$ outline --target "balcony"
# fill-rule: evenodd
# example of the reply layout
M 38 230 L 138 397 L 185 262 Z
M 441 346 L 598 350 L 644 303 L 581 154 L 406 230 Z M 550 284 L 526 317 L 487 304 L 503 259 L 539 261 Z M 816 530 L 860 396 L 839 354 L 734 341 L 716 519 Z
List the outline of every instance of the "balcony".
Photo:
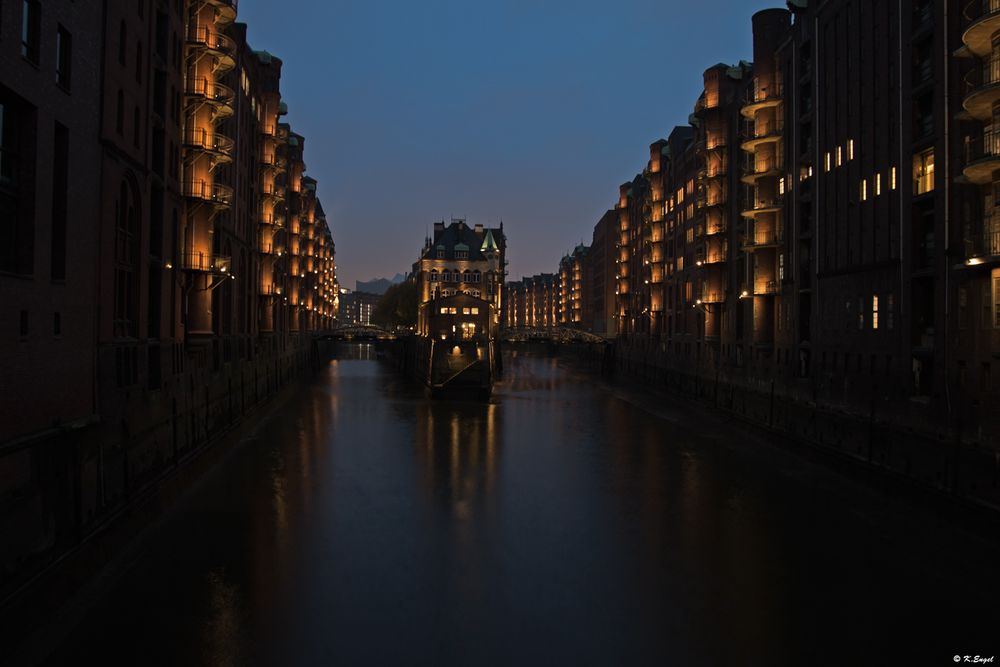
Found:
M 261 166 L 267 169 L 271 169 L 277 172 L 284 172 L 287 165 L 286 159 L 274 153 L 263 154 L 260 159 Z
M 233 196 L 233 189 L 227 186 L 210 182 L 203 180 L 193 180 L 184 182 L 184 196 L 210 203 L 219 208 L 227 208 L 231 205 Z
M 756 199 L 749 208 L 742 212 L 742 216 L 753 218 L 760 214 L 776 213 L 781 211 L 783 207 L 783 202 L 779 199 Z
M 741 114 L 747 118 L 753 119 L 760 110 L 776 107 L 782 103 L 783 90 L 781 84 L 777 84 L 768 87 L 760 86 L 754 86 L 748 93 L 744 100 L 744 105 L 741 109 Z
M 204 25 L 194 25 L 188 28 L 187 39 L 188 43 L 209 53 L 216 59 L 215 72 L 220 73 L 229 71 L 235 68 L 236 43 L 227 36 L 215 31 Z
M 283 293 L 282 286 L 273 283 L 269 283 L 261 286 L 259 293 L 261 296 L 268 297 L 280 297 Z
M 697 302 L 699 304 L 719 304 L 725 302 L 725 296 L 723 292 L 713 291 L 703 291 Z
M 966 261 L 958 268 L 991 267 L 1000 264 L 1000 213 L 986 216 L 983 221 L 981 236 L 977 239 L 969 239 L 966 243 Z
M 966 138 L 965 151 L 965 164 L 963 170 L 964 177 L 970 182 L 976 184 L 984 184 L 991 183 L 994 170 L 1000 169 L 1000 130 L 985 130 L 980 137 Z M 930 183 L 923 183 L 919 180 L 915 184 L 915 193 L 920 194 L 933 190 L 933 172 L 920 177 L 925 180 L 929 178 Z
M 753 234 L 748 236 L 744 244 L 744 250 L 749 252 L 760 249 L 774 248 L 779 246 L 783 240 L 783 235 L 780 231 L 776 232 L 769 229 L 761 229 L 759 230 L 754 230 Z
M 182 269 L 189 271 L 213 273 L 218 274 L 229 274 L 231 266 L 231 258 L 226 256 L 218 255 L 213 253 L 197 252 L 187 252 L 182 255 Z
M 710 220 L 706 226 L 706 236 L 712 236 L 724 234 L 727 230 L 727 225 L 725 219 L 721 220 Z
M 758 180 L 771 177 L 779 177 L 784 169 L 784 164 L 783 160 L 769 157 L 749 161 L 746 167 L 746 172 L 741 178 L 742 182 L 752 185 L 756 184 Z
M 265 182 L 261 188 L 261 194 L 274 200 L 284 200 L 284 193 L 283 188 L 279 187 L 275 182 L 271 181 L 272 182 Z
M 779 288 L 777 281 L 771 280 L 759 280 L 754 282 L 754 296 L 769 296 L 778 294 Z
M 775 121 L 770 123 L 759 123 L 753 128 L 746 128 L 743 133 L 743 137 L 741 143 L 742 150 L 752 153 L 758 148 L 767 144 L 771 144 L 780 141 L 783 135 L 783 122 Z
M 232 139 L 216 132 L 210 132 L 203 128 L 187 128 L 184 135 L 184 144 L 186 148 L 194 150 L 210 155 L 216 164 L 231 162 L 235 144 Z
M 993 102 L 1000 100 L 1000 57 L 992 56 L 983 60 L 981 64 L 966 75 L 965 80 L 966 91 L 963 101 L 963 106 L 967 113 L 974 118 L 981 121 L 988 121 L 992 119 Z
M 965 7 L 964 16 L 969 22 L 962 36 L 962 40 L 966 47 L 976 56 L 983 57 L 991 53 L 992 49 L 992 35 L 1000 29 L 1000 0 L 974 0 Z
M 702 117 L 706 112 L 713 111 L 719 108 L 719 95 L 715 94 L 710 97 L 706 92 L 697 100 L 694 112 L 696 116 Z
M 209 4 L 216 8 L 216 22 L 221 25 L 226 25 L 231 23 L 236 19 L 238 8 L 238 0 L 207 0 Z
M 235 92 L 229 87 L 202 77 L 188 79 L 185 86 L 185 94 L 190 99 L 211 104 L 215 109 L 217 118 L 230 117 L 234 112 Z
M 278 228 L 283 228 L 285 225 L 285 220 L 284 216 L 277 214 L 270 214 L 262 217 L 260 221 L 262 225 L 272 226 Z

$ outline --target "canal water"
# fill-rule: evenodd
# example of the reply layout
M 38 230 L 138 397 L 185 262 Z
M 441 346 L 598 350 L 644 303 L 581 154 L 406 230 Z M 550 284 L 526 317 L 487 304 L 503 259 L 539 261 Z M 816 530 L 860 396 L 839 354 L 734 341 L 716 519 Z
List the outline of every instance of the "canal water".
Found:
M 901 487 L 795 452 L 715 413 L 636 390 L 610 387 L 554 359 L 514 355 L 491 403 L 430 401 L 362 346 L 335 361 L 240 443 L 145 539 L 124 568 L 64 631 L 48 664 L 101 665 L 661 665 L 954 664 L 953 655 L 1000 654 L 1000 539 L 995 526 L 955 519 L 963 514 Z

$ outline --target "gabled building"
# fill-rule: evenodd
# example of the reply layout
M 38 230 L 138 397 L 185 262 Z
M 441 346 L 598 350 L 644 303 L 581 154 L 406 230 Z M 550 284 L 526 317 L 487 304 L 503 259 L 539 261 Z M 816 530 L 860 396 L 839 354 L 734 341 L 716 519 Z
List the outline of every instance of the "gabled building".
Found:
M 502 224 L 497 228 L 487 228 L 480 224 L 469 227 L 463 219 L 454 219 L 447 226 L 443 221 L 434 224 L 433 236 L 426 239 L 420 257 L 413 265 L 413 273 L 418 283 L 418 297 L 421 304 L 440 298 L 463 294 L 478 298 L 491 304 L 494 310 L 493 328 L 499 327 L 503 304 L 506 241 Z M 422 330 L 418 322 L 418 331 Z

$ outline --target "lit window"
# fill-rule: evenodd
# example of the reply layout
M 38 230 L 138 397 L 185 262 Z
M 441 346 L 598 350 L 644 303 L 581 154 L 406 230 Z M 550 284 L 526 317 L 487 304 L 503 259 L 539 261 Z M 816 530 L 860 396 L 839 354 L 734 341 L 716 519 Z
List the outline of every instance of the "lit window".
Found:
M 446 307 L 442 307 L 440 310 L 440 314 L 444 315 L 448 314 L 448 308 Z
M 781 177 L 779 180 L 779 195 L 784 195 L 785 193 L 785 185 L 786 181 L 785 177 Z
M 872 298 L 872 329 L 878 330 L 879 325 L 879 299 L 876 293 Z
M 831 155 L 829 152 L 825 153 L 825 171 L 828 172 L 831 170 Z
M 862 179 L 860 183 L 860 197 L 861 201 L 867 201 L 867 179 Z
M 471 310 L 471 314 L 474 315 L 478 315 L 479 313 L 479 308 L 477 307 L 472 307 Z
M 855 156 L 854 151 L 854 139 L 850 139 L 848 142 L 848 160 L 853 160 Z
M 842 165 L 842 148 L 838 145 L 836 148 L 836 166 L 838 167 Z
M 897 171 L 896 167 L 892 167 L 890 173 L 890 189 L 895 190 L 897 186 Z
M 462 314 L 465 315 L 469 315 L 470 313 L 470 308 L 467 307 L 463 307 L 462 310 Z
M 934 190 L 934 152 L 932 148 L 913 156 L 913 165 L 914 193 L 918 195 L 928 193 Z
M 881 175 L 877 172 L 874 177 L 875 196 L 881 196 Z

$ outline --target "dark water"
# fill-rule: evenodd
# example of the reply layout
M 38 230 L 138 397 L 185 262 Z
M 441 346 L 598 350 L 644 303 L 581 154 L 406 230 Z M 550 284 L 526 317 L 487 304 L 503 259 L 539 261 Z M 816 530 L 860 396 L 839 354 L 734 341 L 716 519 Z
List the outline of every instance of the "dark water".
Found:
M 1000 654 L 1000 547 L 995 528 L 957 524 L 954 511 L 937 511 L 891 484 L 855 480 L 827 464 L 793 454 L 707 412 L 637 392 L 629 397 L 545 358 L 513 358 L 491 404 L 430 402 L 377 361 L 340 360 L 264 424 L 198 486 L 149 538 L 130 566 L 82 617 L 51 658 L 51 664 L 206 665 L 617 665 L 952 664 L 953 654 Z

